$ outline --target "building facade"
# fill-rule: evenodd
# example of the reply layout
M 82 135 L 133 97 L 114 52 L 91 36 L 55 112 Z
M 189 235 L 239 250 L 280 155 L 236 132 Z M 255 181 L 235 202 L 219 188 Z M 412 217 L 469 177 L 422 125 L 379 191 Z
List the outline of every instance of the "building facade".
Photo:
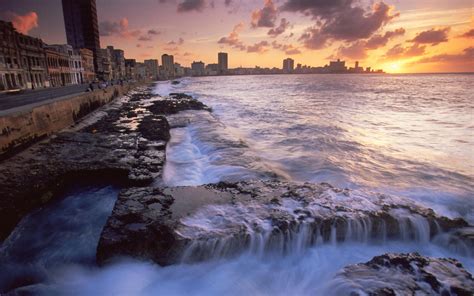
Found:
M 14 28 L 11 22 L 0 21 L 0 91 L 4 91 L 18 89 L 30 89 L 49 86 L 45 56 L 44 44 L 40 39 L 28 36 L 17 32 Z
M 191 69 L 192 69 L 195 76 L 201 76 L 205 74 L 205 64 L 201 61 L 194 61 L 191 65 Z
M 143 63 L 137 62 L 135 66 L 135 68 L 136 78 L 134 79 L 140 80 L 147 79 L 148 74 L 146 65 Z
M 51 86 L 56 87 L 70 85 L 74 83 L 72 71 L 71 67 L 72 65 L 72 54 L 73 48 L 69 45 L 46 45 L 46 55 L 48 74 Z
M 18 34 L 19 47 L 20 51 L 21 61 L 22 67 L 24 71 L 24 80 L 26 84 L 26 88 L 30 89 L 43 88 L 49 86 L 49 81 L 47 73 L 47 69 L 44 45 L 41 39 L 36 38 L 21 34 Z
M 146 68 L 147 74 L 147 78 L 154 80 L 158 79 L 159 71 L 159 67 L 158 60 L 154 59 L 150 59 L 148 60 L 144 60 L 144 63 Z
M 220 73 L 218 74 L 226 74 L 228 71 L 228 54 L 223 52 L 219 52 L 218 55 L 218 69 Z
M 67 42 L 69 44 L 76 49 L 87 48 L 93 52 L 95 61 L 95 70 L 98 66 L 97 61 L 97 56 L 100 49 L 99 29 L 97 17 L 96 0 L 62 0 L 62 6 L 66 32 Z
M 109 80 L 113 79 L 112 56 L 111 58 L 110 51 L 107 49 L 99 49 L 98 53 L 97 54 L 97 69 L 96 74 L 98 79 L 105 81 L 109 81 Z
M 129 79 L 136 79 L 136 65 L 137 63 L 135 59 L 125 59 L 126 78 Z
M 83 84 L 84 82 L 84 78 L 83 76 L 84 70 L 82 62 L 82 58 L 79 50 L 74 50 L 73 49 L 70 64 L 71 62 L 71 72 L 73 84 Z
M 82 48 L 84 49 L 79 49 L 79 53 L 81 57 L 82 66 L 83 70 L 83 77 L 84 83 L 90 83 L 94 81 L 96 77 L 94 67 L 94 58 L 93 53 L 90 49 Z
M 117 80 L 125 78 L 125 58 L 124 51 L 120 49 L 116 49 L 112 46 L 107 46 L 107 49 L 111 58 L 112 72 L 113 73 L 112 78 L 115 80 Z

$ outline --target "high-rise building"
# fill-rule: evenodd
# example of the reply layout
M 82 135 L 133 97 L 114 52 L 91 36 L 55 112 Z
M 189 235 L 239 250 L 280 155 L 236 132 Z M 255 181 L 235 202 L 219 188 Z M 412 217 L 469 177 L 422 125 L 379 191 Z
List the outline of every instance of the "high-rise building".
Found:
M 173 55 L 163 54 L 162 57 L 162 66 L 166 77 L 163 78 L 168 79 L 169 79 L 174 77 L 175 75 L 174 58 Z
M 100 47 L 99 30 L 97 17 L 96 2 L 95 0 L 62 0 L 63 13 L 67 39 L 67 43 L 76 49 L 86 48 L 93 51 L 95 59 L 95 67 L 97 71 L 97 57 Z
M 289 73 L 293 72 L 294 68 L 294 60 L 290 58 L 288 58 L 283 60 L 283 70 L 285 73 Z
M 158 60 L 154 59 L 147 59 L 149 60 L 144 60 L 144 62 L 146 69 L 146 78 L 150 78 L 154 80 L 159 78 L 158 77 L 159 69 Z
M 228 54 L 223 52 L 219 52 L 218 55 L 218 62 L 220 74 L 225 74 L 228 70 Z

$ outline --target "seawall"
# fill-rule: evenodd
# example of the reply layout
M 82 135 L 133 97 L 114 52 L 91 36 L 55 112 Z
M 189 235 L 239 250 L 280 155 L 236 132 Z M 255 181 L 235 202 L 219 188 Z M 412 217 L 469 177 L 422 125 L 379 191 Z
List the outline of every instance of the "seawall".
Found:
M 104 105 L 127 92 L 137 85 L 127 85 L 121 86 L 117 85 L 106 88 L 106 91 L 102 90 L 96 90 L 92 92 L 86 92 L 53 99 L 36 104 L 28 105 L 0 112 L 0 160 L 27 146 L 44 138 L 51 134 L 74 124 L 81 118 L 98 108 Z

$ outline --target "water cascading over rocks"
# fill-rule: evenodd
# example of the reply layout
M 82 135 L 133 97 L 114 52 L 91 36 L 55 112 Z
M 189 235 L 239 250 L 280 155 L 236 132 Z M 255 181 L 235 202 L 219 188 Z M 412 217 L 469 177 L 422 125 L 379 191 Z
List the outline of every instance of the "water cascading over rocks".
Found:
M 250 252 L 258 255 L 295 253 L 322 243 L 387 241 L 392 240 L 416 241 L 422 243 L 430 242 L 436 235 L 469 226 L 463 219 L 451 219 L 436 215 L 433 211 L 404 198 L 369 192 L 337 189 L 327 184 L 294 183 L 275 181 L 246 181 L 193 187 L 131 189 L 121 194 L 102 234 L 98 249 L 98 261 L 103 263 L 112 257 L 123 255 L 151 259 L 160 264 L 167 265 L 182 261 L 191 262 L 232 256 L 245 252 Z M 457 244 L 465 244 L 460 239 Z

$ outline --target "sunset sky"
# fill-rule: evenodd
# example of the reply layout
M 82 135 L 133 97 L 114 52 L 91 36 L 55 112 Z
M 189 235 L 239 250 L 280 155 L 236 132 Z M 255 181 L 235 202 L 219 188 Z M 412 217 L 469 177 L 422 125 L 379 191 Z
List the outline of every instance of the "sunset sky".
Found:
M 298 63 L 314 66 L 321 66 L 336 58 L 347 60 L 351 66 L 356 59 L 364 66 L 383 69 L 388 72 L 474 72 L 474 12 L 472 0 L 390 0 L 380 1 L 348 0 L 125 0 L 96 0 L 97 5 L 102 47 L 112 45 L 125 50 L 126 57 L 140 60 L 159 57 L 164 53 L 175 54 L 175 61 L 187 67 L 194 60 L 201 60 L 207 63 L 217 63 L 217 51 L 229 52 L 229 67 L 281 67 L 284 57 L 291 57 Z M 19 31 L 41 38 L 48 43 L 66 43 L 61 0 L 0 0 L 0 19 L 11 20 Z

